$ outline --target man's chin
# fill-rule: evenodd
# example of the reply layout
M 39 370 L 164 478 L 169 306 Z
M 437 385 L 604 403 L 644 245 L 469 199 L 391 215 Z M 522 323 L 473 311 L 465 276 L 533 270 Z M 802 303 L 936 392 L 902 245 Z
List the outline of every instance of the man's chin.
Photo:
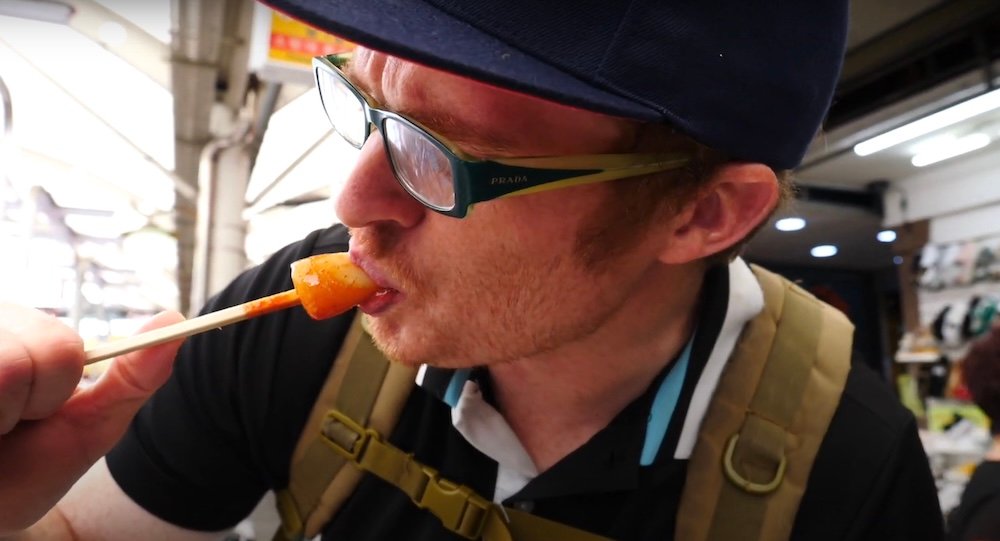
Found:
M 461 368 L 458 363 L 450 362 L 447 359 L 443 361 L 438 357 L 421 353 L 405 347 L 397 343 L 389 343 L 381 342 L 376 339 L 374 341 L 377 347 L 387 359 L 394 363 L 416 368 L 422 365 L 427 365 L 442 368 Z
M 424 365 L 432 366 L 437 368 L 456 369 L 473 367 L 475 364 L 460 360 L 433 354 L 411 347 L 407 347 L 405 341 L 397 341 L 380 339 L 373 334 L 373 340 L 376 346 L 385 357 L 392 362 L 414 368 Z
M 376 346 L 386 358 L 395 363 L 413 367 L 427 365 L 439 368 L 453 369 L 470 368 L 482 365 L 484 359 L 479 359 L 473 354 L 460 355 L 453 341 L 444 340 L 437 336 L 427 333 L 427 329 L 414 329 L 398 325 L 382 317 L 370 318 L 364 323 Z
M 412 367 L 417 367 L 425 363 L 426 355 L 422 355 L 413 347 L 408 345 L 402 329 L 391 324 L 379 318 L 367 318 L 366 328 L 376 346 L 383 355 L 392 362 Z

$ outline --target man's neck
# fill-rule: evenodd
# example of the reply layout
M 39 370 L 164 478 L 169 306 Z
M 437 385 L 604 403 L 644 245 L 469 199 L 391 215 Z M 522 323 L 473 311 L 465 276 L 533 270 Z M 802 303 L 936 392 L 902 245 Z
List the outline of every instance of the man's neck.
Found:
M 652 381 L 677 355 L 691 336 L 696 319 L 698 299 L 704 275 L 699 268 L 660 270 L 646 282 L 647 286 L 631 297 L 593 333 L 577 341 L 540 355 L 490 367 L 493 388 L 499 408 L 540 471 L 544 471 L 584 443 L 610 423 L 617 414 L 646 390 Z

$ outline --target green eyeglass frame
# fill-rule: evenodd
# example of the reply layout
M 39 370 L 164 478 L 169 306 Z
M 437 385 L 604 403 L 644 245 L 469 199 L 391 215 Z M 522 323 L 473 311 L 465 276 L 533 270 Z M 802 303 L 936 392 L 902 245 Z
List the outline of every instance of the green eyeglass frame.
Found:
M 599 154 L 547 157 L 480 159 L 467 154 L 441 136 L 420 124 L 397 113 L 380 108 L 373 98 L 350 82 L 341 69 L 349 59 L 349 54 L 314 57 L 313 62 L 314 73 L 324 110 L 327 106 L 319 79 L 324 73 L 337 78 L 359 99 L 367 122 L 359 145 L 344 137 L 351 144 L 359 148 L 370 137 L 373 125 L 379 129 L 387 152 L 391 152 L 385 133 L 385 120 L 391 119 L 407 126 L 424 136 L 428 142 L 440 150 L 451 166 L 454 205 L 447 209 L 430 203 L 401 179 L 393 163 L 393 173 L 397 180 L 410 195 L 432 210 L 452 217 L 463 218 L 469 213 L 472 205 L 502 197 L 522 195 L 580 185 L 640 176 L 679 168 L 690 161 L 690 156 L 678 153 L 647 153 Z

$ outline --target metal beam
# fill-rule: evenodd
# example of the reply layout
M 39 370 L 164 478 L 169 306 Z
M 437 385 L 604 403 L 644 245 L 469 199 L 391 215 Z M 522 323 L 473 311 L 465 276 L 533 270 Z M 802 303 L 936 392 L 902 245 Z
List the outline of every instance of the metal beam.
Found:
M 883 216 L 882 194 L 874 189 L 863 191 L 799 184 L 796 188 L 795 199 L 858 208 L 868 211 L 877 216 Z
M 170 89 L 170 47 L 156 38 L 134 23 L 93 0 L 65 0 L 64 3 L 71 6 L 74 12 L 69 20 L 68 25 L 124 60 L 132 66 L 149 77 L 163 88 Z M 102 31 L 110 22 L 119 25 L 125 30 L 124 39 L 120 42 L 112 43 L 105 39 L 106 31 Z
M 172 90 L 174 97 L 175 148 L 175 171 L 193 186 L 198 186 L 199 161 L 202 150 L 212 140 L 211 121 L 213 107 L 217 100 L 217 86 L 222 35 L 224 31 L 224 13 L 228 2 L 221 0 L 171 0 L 172 32 Z M 179 293 L 179 309 L 183 314 L 191 310 L 190 302 L 196 240 L 197 207 L 196 200 L 179 201 L 175 209 L 175 217 L 178 258 L 177 282 Z
M 989 14 L 1000 12 L 1000 4 L 995 0 L 949 0 L 874 38 L 852 49 L 846 54 L 840 80 L 843 87 L 851 87 L 887 66 L 897 65 L 900 60 L 923 49 L 960 29 L 976 24 Z

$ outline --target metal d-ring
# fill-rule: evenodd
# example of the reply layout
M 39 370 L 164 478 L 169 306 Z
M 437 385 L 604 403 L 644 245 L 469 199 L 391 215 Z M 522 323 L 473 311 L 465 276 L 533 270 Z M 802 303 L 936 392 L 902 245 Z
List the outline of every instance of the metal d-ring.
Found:
M 787 464 L 786 457 L 782 454 L 773 479 L 766 483 L 757 483 L 749 480 L 744 477 L 737 471 L 733 465 L 733 457 L 736 445 L 739 439 L 739 434 L 735 433 L 729 438 L 723 460 L 724 471 L 728 479 L 740 488 L 747 492 L 754 494 L 767 494 L 776 490 L 783 480 Z

